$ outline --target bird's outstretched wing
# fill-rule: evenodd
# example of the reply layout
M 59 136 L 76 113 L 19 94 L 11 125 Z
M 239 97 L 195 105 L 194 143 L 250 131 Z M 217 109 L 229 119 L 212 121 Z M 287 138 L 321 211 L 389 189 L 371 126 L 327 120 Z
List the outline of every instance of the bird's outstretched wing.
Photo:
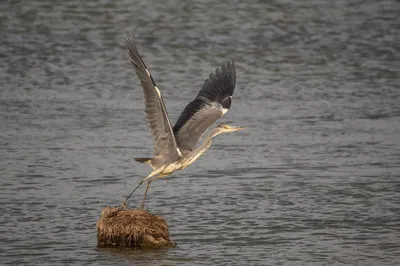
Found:
M 134 41 L 128 37 L 126 39 L 126 44 L 129 50 L 130 60 L 134 68 L 143 88 L 145 101 L 145 110 L 149 128 L 154 140 L 154 155 L 168 154 L 182 156 L 176 142 L 168 115 L 160 92 L 155 83 L 150 73 L 142 59 L 137 49 Z
M 178 119 L 173 129 L 178 144 L 181 149 L 194 150 L 195 147 L 199 139 L 207 129 L 209 127 L 219 118 L 228 111 L 231 105 L 231 98 L 235 88 L 236 76 L 235 65 L 233 61 L 228 61 L 219 68 L 206 79 L 202 88 L 195 99 L 188 104 Z

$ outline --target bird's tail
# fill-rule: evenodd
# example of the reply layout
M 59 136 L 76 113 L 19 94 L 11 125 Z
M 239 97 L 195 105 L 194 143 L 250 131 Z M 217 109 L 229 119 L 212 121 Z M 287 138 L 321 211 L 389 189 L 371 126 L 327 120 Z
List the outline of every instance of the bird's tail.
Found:
M 142 163 L 150 163 L 151 162 L 151 158 L 134 158 L 135 161 Z
M 142 158 L 134 158 L 135 161 L 142 163 L 147 163 L 153 170 L 155 169 L 155 165 L 154 167 L 153 162 L 154 158 L 149 158 L 146 157 Z

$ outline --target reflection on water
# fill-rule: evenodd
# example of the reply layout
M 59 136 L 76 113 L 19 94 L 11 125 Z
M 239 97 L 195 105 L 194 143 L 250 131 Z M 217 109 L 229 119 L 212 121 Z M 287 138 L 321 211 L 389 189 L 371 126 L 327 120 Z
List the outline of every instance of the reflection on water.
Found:
M 0 4 L 2 23 L 0 44 L 0 79 L 4 82 L 0 94 L 0 206 L 0 258 L 3 263 L 15 265 L 38 264 L 149 265 L 322 265 L 396 265 L 400 257 L 399 222 L 400 123 L 398 57 L 400 48 L 396 39 L 398 4 L 392 0 L 373 2 L 292 1 L 254 2 L 200 1 L 184 2 L 171 0 L 164 3 L 141 1 L 134 4 L 130 1 L 78 1 L 56 2 L 51 1 L 9 2 Z M 178 245 L 175 249 L 145 250 L 112 250 L 96 249 L 96 222 L 104 205 L 117 205 L 150 169 L 133 161 L 134 157 L 152 155 L 152 141 L 145 122 L 142 89 L 130 66 L 123 38 L 128 31 L 134 31 L 139 49 L 162 92 L 171 120 L 175 122 L 181 111 L 195 96 L 209 73 L 228 59 L 235 59 L 237 67 L 237 85 L 231 109 L 221 121 L 248 127 L 244 131 L 218 136 L 209 150 L 192 166 L 166 179 L 152 183 L 146 207 L 168 220 L 171 235 Z M 134 196 L 131 205 L 140 204 L 143 190 Z
M 166 261 L 190 262 L 194 260 L 190 259 L 182 258 L 168 258 L 168 248 L 148 249 L 122 249 L 104 248 L 100 248 L 96 250 L 102 255 L 99 255 L 99 261 L 103 259 L 102 256 L 107 257 L 111 256 L 117 258 L 115 259 L 120 260 L 124 263 L 140 263 L 140 265 L 153 265 L 158 263 L 161 261 L 167 262 Z

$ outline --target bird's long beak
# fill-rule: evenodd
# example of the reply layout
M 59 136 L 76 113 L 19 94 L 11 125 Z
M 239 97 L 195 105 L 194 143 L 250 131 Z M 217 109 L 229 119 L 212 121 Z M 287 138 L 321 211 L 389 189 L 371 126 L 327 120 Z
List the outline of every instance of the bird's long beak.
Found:
M 233 132 L 234 131 L 237 131 L 245 129 L 245 127 L 236 126 L 232 127 Z

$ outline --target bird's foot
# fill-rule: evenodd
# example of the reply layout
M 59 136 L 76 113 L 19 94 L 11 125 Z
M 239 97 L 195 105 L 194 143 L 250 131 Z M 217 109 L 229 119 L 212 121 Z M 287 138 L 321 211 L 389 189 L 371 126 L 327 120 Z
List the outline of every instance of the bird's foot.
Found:
M 127 210 L 128 209 L 126 200 L 124 201 L 119 205 L 118 210 Z
M 144 210 L 144 202 L 142 202 L 139 208 L 139 210 Z

